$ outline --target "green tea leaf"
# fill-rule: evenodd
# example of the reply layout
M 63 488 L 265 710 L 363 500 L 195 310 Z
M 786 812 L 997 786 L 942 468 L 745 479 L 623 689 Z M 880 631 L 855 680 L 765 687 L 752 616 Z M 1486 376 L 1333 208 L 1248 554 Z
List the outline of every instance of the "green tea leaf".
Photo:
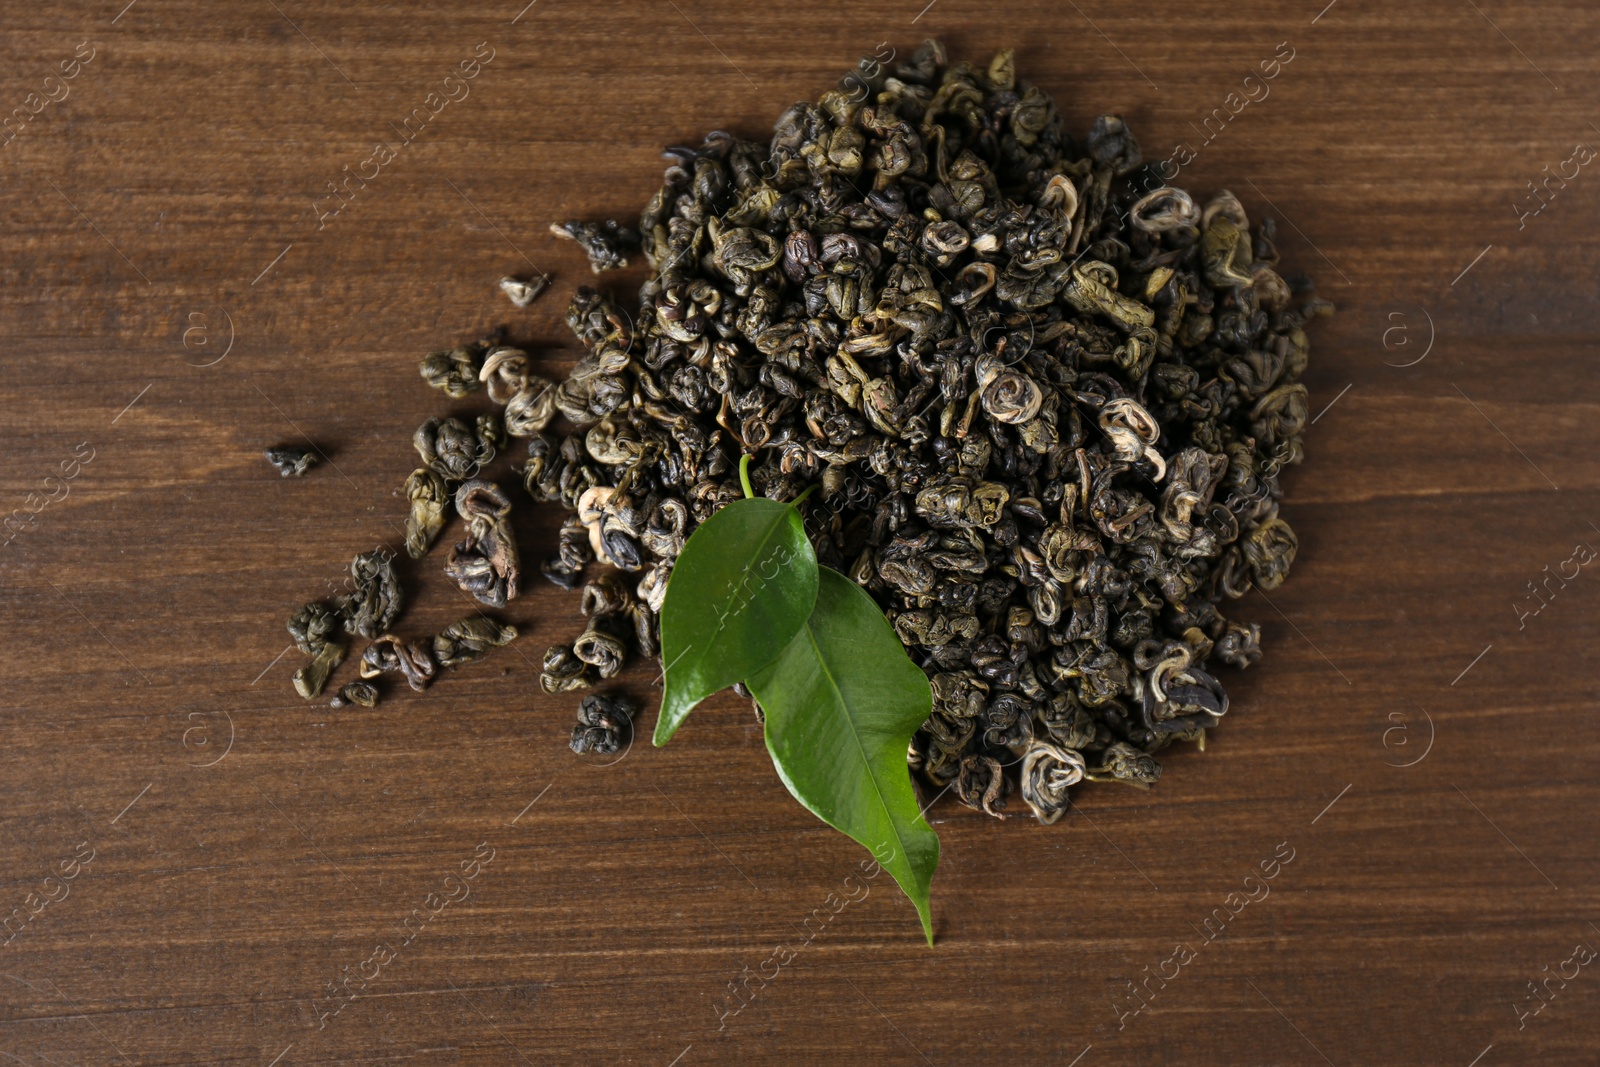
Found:
M 775 659 L 811 614 L 817 595 L 818 573 L 815 552 L 806 535 L 796 507 L 760 497 L 729 503 L 694 531 L 680 554 L 670 577 L 660 619 L 661 658 L 665 668 L 665 689 L 653 739 L 655 746 L 664 745 L 695 705 L 709 695 L 743 680 Z
M 764 710 L 766 742 L 780 777 L 794 797 L 821 819 L 871 850 L 881 866 L 890 872 L 917 908 L 929 945 L 933 940 L 928 888 L 940 854 L 937 836 L 921 815 L 907 765 L 907 751 L 912 735 L 931 713 L 931 691 L 925 674 L 910 660 L 879 606 L 855 583 L 832 569 L 821 568 L 815 609 L 774 663 L 745 680 Z

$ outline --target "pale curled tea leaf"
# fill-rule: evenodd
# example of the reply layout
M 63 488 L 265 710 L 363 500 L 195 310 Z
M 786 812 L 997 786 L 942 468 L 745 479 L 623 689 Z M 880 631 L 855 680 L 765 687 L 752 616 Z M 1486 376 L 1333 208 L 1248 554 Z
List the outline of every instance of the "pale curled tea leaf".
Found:
M 776 660 L 746 681 L 765 712 L 765 739 L 780 777 L 794 797 L 822 820 L 867 847 L 900 884 L 917 909 L 930 946 L 933 940 L 929 900 L 930 881 L 939 858 L 938 838 L 922 817 L 905 756 L 912 736 L 930 715 L 932 699 L 928 679 L 906 654 L 880 607 L 860 587 L 838 572 L 823 567 L 813 613 Z
M 814 550 L 806 537 L 799 512 L 789 504 L 758 498 L 731 502 L 709 518 L 690 536 L 671 574 L 660 616 L 661 656 L 665 671 L 665 689 L 653 741 L 658 746 L 665 744 L 693 707 L 707 696 L 743 680 L 775 659 L 811 613 L 817 594 L 817 564 Z
M 498 285 L 514 305 L 520 308 L 528 307 L 545 288 L 549 281 L 548 276 L 542 275 L 530 281 L 525 281 L 509 276 L 502 278 Z

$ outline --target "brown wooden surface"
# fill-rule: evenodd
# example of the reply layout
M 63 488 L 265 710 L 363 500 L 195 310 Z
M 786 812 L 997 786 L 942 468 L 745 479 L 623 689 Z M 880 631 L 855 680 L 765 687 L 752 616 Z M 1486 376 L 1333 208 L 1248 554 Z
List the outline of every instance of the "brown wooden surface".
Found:
M 47 878 L 85 842 L 95 859 L 0 950 L 0 1061 L 30 1064 L 581 1063 L 1593 1064 L 1600 1038 L 1600 972 L 1586 967 L 1519 1029 L 1518 1005 L 1581 944 L 1600 949 L 1596 583 L 1583 573 L 1519 630 L 1515 603 L 1582 540 L 1600 547 L 1595 357 L 1600 177 L 1587 168 L 1520 229 L 1513 204 L 1580 142 L 1600 143 L 1594 6 L 1485 0 L 1252 2 L 1056 3 L 746 3 L 710 0 L 595 6 L 557 0 L 470 5 L 144 0 L 48 5 L 4 2 L 0 114 L 20 106 L 85 41 L 95 58 L 0 151 L 0 513 L 10 514 L 83 442 L 95 458 L 0 556 L 0 916 L 62 890 Z M 930 32 L 976 61 L 1007 45 L 1080 131 L 1100 111 L 1123 111 L 1153 158 L 1185 139 L 1284 41 L 1296 57 L 1187 167 L 1181 183 L 1201 193 L 1230 186 L 1254 213 L 1279 213 L 1286 261 L 1313 274 L 1342 310 L 1314 335 L 1309 458 L 1285 482 L 1302 552 L 1288 585 L 1237 610 L 1263 625 L 1267 658 L 1231 684 L 1234 709 L 1206 752 L 1173 757 L 1156 791 L 1089 786 L 1059 825 L 992 821 L 942 800 L 933 951 L 886 876 L 803 945 L 802 921 L 844 885 L 862 853 L 792 802 L 776 779 L 745 703 L 715 699 L 662 751 L 643 744 L 605 768 L 565 749 L 575 699 L 537 691 L 539 653 L 580 626 L 577 599 L 540 582 L 506 614 L 526 636 L 421 695 L 394 691 L 378 709 L 337 711 L 295 697 L 282 620 L 303 600 L 337 586 L 353 553 L 396 541 L 412 429 L 429 414 L 472 409 L 421 385 L 418 355 L 503 322 L 559 369 L 573 354 L 561 317 L 571 286 L 592 280 L 575 247 L 547 235 L 552 219 L 635 215 L 660 180 L 659 148 L 722 126 L 754 135 L 883 41 L 905 51 Z M 346 163 L 354 169 L 479 41 L 496 51 L 471 88 L 320 231 L 312 205 Z M 319 1028 L 316 1005 L 485 841 L 494 859 L 343 1011 Z M 1285 841 L 1295 859 L 1210 943 L 1198 928 Z M 464 610 L 429 558 L 403 630 L 429 633 Z M 259 449 L 307 436 L 334 458 L 301 482 L 279 480 Z M 721 1032 L 715 1004 L 783 944 L 797 954 Z M 1116 1004 L 1183 943 L 1196 957 L 1121 1026 Z M 555 290 L 521 313 L 492 289 L 501 274 L 552 272 Z M 525 555 L 550 554 L 557 517 L 522 504 Z M 649 671 L 626 677 L 653 722 Z

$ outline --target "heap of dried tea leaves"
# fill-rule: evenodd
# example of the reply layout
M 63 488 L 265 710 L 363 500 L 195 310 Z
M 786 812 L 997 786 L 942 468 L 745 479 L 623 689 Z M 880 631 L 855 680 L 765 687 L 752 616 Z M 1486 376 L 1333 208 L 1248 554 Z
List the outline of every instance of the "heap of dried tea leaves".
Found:
M 1226 191 L 1200 203 L 1149 163 L 1120 116 L 1103 115 L 1077 140 L 1042 91 L 1017 79 L 1010 51 L 977 70 L 930 41 L 892 71 L 869 57 L 816 102 L 791 106 L 766 142 L 714 131 L 699 147 L 672 146 L 664 182 L 633 229 L 611 222 L 559 222 L 552 231 L 581 245 L 596 273 L 623 266 L 636 246 L 652 268 L 632 314 L 592 288 L 578 288 L 565 317 L 586 352 L 559 384 L 535 374 L 529 353 L 493 338 L 427 356 L 421 376 L 453 398 L 484 388 L 499 414 L 428 419 L 414 437 L 422 464 L 406 481 L 408 555 L 425 556 L 456 511 L 466 527 L 445 568 L 466 594 L 497 608 L 518 595 L 521 573 L 506 492 L 481 472 L 514 438 L 527 440 L 526 493 L 568 511 L 544 577 L 581 595 L 586 630 L 544 653 L 541 687 L 549 694 L 584 689 L 676 641 L 655 740 L 662 743 L 699 699 L 728 684 L 757 696 L 774 760 L 797 799 L 868 846 L 871 827 L 887 827 L 911 855 L 885 862 L 916 902 L 931 940 L 926 893 L 938 850 L 911 794 L 884 801 L 911 776 L 997 818 L 1014 790 L 1041 823 L 1060 818 L 1072 786 L 1087 778 L 1153 785 L 1165 747 L 1203 740 L 1229 709 L 1213 666 L 1245 668 L 1261 657 L 1259 626 L 1225 618 L 1219 604 L 1284 581 L 1298 542 L 1279 512 L 1281 470 L 1302 459 L 1308 320 L 1332 311 L 1303 278 L 1279 274 L 1272 220 L 1257 221 Z M 373 639 L 359 660 L 362 678 L 397 672 L 414 688 L 516 634 L 481 615 L 428 640 L 406 641 L 388 632 L 403 602 L 387 556 L 356 559 L 351 595 L 305 606 L 289 627 L 310 663 L 295 676 L 301 694 L 315 697 L 346 654 L 340 630 Z M 611 694 L 585 696 L 570 745 L 576 752 L 616 753 L 631 741 L 633 705 Z M 818 725 L 873 739 L 852 770 L 839 771 Z M 843 773 L 875 787 L 877 809 L 864 823 Z M 500 282 L 515 305 L 527 306 L 548 280 Z M 372 686 L 353 682 L 334 702 L 372 704 Z M 271 459 L 295 475 L 299 456 Z
M 574 589 L 594 562 L 606 566 L 583 591 L 588 630 L 545 654 L 545 691 L 575 690 L 616 674 L 630 650 L 657 655 L 657 618 L 685 538 L 739 494 L 738 457 L 749 456 L 755 491 L 780 502 L 820 487 L 801 507 L 818 562 L 845 573 L 873 597 L 932 686 L 932 712 L 910 743 L 909 765 L 927 783 L 997 817 L 1014 787 L 1038 820 L 1051 823 L 1067 808 L 1069 787 L 1087 777 L 1149 786 L 1161 774 L 1156 753 L 1177 742 L 1201 742 L 1229 708 L 1213 664 L 1244 668 L 1260 657 L 1259 626 L 1224 618 L 1219 603 L 1284 581 L 1298 542 L 1279 512 L 1281 469 L 1300 460 L 1306 413 L 1307 320 L 1332 310 L 1302 279 L 1280 275 L 1272 220 L 1251 223 L 1241 202 L 1225 191 L 1202 203 L 1164 181 L 1118 115 L 1101 116 L 1080 142 L 1042 91 L 1017 80 L 1009 51 L 981 70 L 947 63 L 942 45 L 930 41 L 892 72 L 869 58 L 817 102 L 790 107 L 767 142 L 713 132 L 700 147 L 671 147 L 664 185 L 643 212 L 638 232 L 652 271 L 632 315 L 591 289 L 579 289 L 566 318 L 588 352 L 562 383 L 513 382 L 551 403 L 513 434 L 532 432 L 523 479 L 530 495 L 569 510 L 547 578 Z M 566 225 L 602 267 L 621 257 L 620 227 Z M 568 432 L 545 432 L 557 414 Z

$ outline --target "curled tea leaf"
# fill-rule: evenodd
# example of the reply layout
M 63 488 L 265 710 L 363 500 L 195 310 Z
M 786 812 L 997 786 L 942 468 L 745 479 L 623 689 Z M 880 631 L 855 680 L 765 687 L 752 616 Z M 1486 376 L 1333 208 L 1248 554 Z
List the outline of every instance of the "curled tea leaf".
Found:
M 1206 281 L 1220 289 L 1233 289 L 1250 285 L 1253 280 L 1250 271 L 1251 255 L 1248 231 L 1235 224 L 1225 213 L 1217 213 L 1206 221 L 1201 245 Z
M 430 418 L 419 427 L 414 436 L 414 445 L 425 466 L 447 479 L 456 481 L 469 478 L 496 455 L 495 443 L 481 434 L 479 430 L 455 418 Z M 480 427 L 492 431 L 496 424 L 490 423 Z
M 427 646 L 420 642 L 408 643 L 395 636 L 386 634 L 379 637 L 363 652 L 359 672 L 362 679 L 369 680 L 386 673 L 400 673 L 414 691 L 420 691 L 426 688 L 434 678 L 437 669 Z
M 328 645 L 343 626 L 343 618 L 337 607 L 326 602 L 311 602 L 302 607 L 288 622 L 287 627 L 299 650 L 304 654 L 314 656 L 321 652 Z
M 1042 394 L 1037 384 L 1023 375 L 1010 370 L 999 373 L 982 391 L 981 396 L 983 408 L 991 417 L 1003 423 L 1018 424 L 1028 422 L 1038 414 L 1042 401 Z
M 603 618 L 591 619 L 588 629 L 573 642 L 572 653 L 587 664 L 593 666 L 599 677 L 603 679 L 614 677 L 622 669 L 627 651 L 622 639 L 618 634 L 612 633 Z
M 547 693 L 559 693 L 587 687 L 593 684 L 594 673 L 590 665 L 577 657 L 568 646 L 556 645 L 548 648 L 544 656 L 540 679 L 541 689 Z
M 466 522 L 468 536 L 451 549 L 445 571 L 463 590 L 488 606 L 503 607 L 519 593 L 520 567 L 514 534 L 509 524 L 510 502 L 502 490 L 492 482 L 479 479 L 465 482 L 456 493 L 456 510 Z
M 572 515 L 565 519 L 558 535 L 558 557 L 542 564 L 541 571 L 549 581 L 564 589 L 576 589 L 582 582 L 584 567 L 594 559 L 587 528 L 578 516 Z
M 444 479 L 440 474 L 427 468 L 417 468 L 408 478 L 403 489 L 410 504 L 405 536 L 408 555 L 415 559 L 420 558 L 427 553 L 442 531 L 446 521 L 446 511 L 451 501 L 451 495 Z
M 321 693 L 333 669 L 344 660 L 347 650 L 343 643 L 330 642 L 313 658 L 312 662 L 298 669 L 293 677 L 293 684 L 298 694 L 308 700 L 313 699 Z
M 355 588 L 346 603 L 347 629 L 371 640 L 389 630 L 402 609 L 404 599 L 403 592 L 393 567 L 393 553 L 384 548 L 356 556 L 350 568 Z
M 310 700 L 320 695 L 331 673 L 345 657 L 347 650 L 344 644 L 336 640 L 334 636 L 343 625 L 343 616 L 337 608 L 325 602 L 313 602 L 307 604 L 288 621 L 288 629 L 300 651 L 312 657 L 312 662 L 298 669 L 293 678 L 294 689 L 305 699 Z
M 491 461 L 496 453 L 504 450 L 508 443 L 503 416 L 492 412 L 476 416 L 475 426 L 479 441 L 488 448 L 488 456 L 478 462 L 480 466 Z
M 1197 227 L 1201 221 L 1201 212 L 1188 193 L 1182 189 L 1163 187 L 1154 190 L 1139 199 L 1129 210 L 1129 218 L 1132 226 L 1149 233 L 1164 233 L 1186 227 Z
M 330 706 L 338 708 L 353 705 L 369 708 L 375 707 L 379 700 L 379 692 L 376 687 L 367 682 L 351 682 L 343 686 L 330 702 Z
M 506 645 L 517 637 L 517 627 L 501 624 L 483 615 L 472 615 L 448 626 L 432 640 L 433 657 L 439 667 L 453 667 L 475 660 L 492 648 Z
M 1222 637 L 1216 642 L 1215 649 L 1217 655 L 1227 665 L 1240 669 L 1249 667 L 1259 660 L 1262 654 L 1260 643 L 1260 625 L 1255 623 L 1246 625 L 1235 621 L 1229 621 Z
M 626 250 L 639 244 L 639 234 L 613 220 L 591 222 L 574 220 L 550 225 L 550 230 L 554 235 L 577 242 L 588 257 L 592 269 L 596 274 L 627 266 Z
M 1283 519 L 1274 517 L 1256 527 L 1241 542 L 1245 557 L 1256 585 L 1264 590 L 1274 590 L 1284 581 L 1297 553 L 1298 539 L 1291 527 Z
M 962 758 L 955 785 L 956 794 L 963 804 L 999 819 L 1004 819 L 1004 796 L 1009 784 L 1006 780 L 1002 766 L 998 760 L 989 756 L 973 754 Z
M 1116 780 L 1147 789 L 1160 779 L 1161 766 L 1152 756 L 1125 742 L 1119 741 L 1108 746 L 1100 758 L 1100 765 L 1089 769 L 1085 776 L 1097 780 Z
M 1197 727 L 1214 728 L 1228 711 L 1229 699 L 1218 681 L 1212 676 L 1196 667 L 1187 667 L 1165 680 L 1160 700 L 1155 699 L 1156 690 L 1153 685 L 1143 706 L 1147 727 L 1159 733 L 1178 733 Z
M 488 352 L 479 371 L 479 378 L 485 385 L 491 400 L 503 406 L 527 386 L 531 377 L 531 364 L 527 353 L 519 349 L 507 346 L 499 346 Z
M 506 433 L 512 437 L 530 437 L 543 431 L 556 416 L 556 396 L 554 383 L 540 377 L 530 375 L 517 393 L 508 400 L 504 416 Z
M 623 749 L 631 738 L 634 705 L 624 697 L 612 695 L 590 694 L 583 698 L 577 714 L 578 724 L 573 728 L 569 747 L 579 755 L 591 752 L 604 755 L 613 754 Z
M 586 617 L 600 617 L 617 615 L 626 612 L 632 606 L 633 594 L 617 573 L 605 573 L 585 585 L 582 590 L 581 610 Z
M 1045 741 L 1034 741 L 1024 756 L 1021 769 L 1021 790 L 1023 798 L 1040 823 L 1053 824 L 1069 807 L 1068 788 L 1085 778 L 1085 764 L 1080 752 Z
M 431 353 L 422 360 L 419 366 L 420 374 L 429 385 L 442 390 L 452 397 L 459 398 L 466 396 L 479 387 L 479 372 L 484 350 L 482 345 L 466 345 L 453 349 Z
M 633 637 L 639 653 L 646 657 L 656 657 L 659 653 L 659 616 L 644 603 L 636 603 L 627 611 L 627 617 L 633 622 Z
M 1087 139 L 1087 145 L 1091 158 L 1098 164 L 1112 168 L 1117 175 L 1125 175 L 1139 166 L 1142 161 L 1142 154 L 1136 139 L 1120 114 L 1107 114 L 1095 118 Z

